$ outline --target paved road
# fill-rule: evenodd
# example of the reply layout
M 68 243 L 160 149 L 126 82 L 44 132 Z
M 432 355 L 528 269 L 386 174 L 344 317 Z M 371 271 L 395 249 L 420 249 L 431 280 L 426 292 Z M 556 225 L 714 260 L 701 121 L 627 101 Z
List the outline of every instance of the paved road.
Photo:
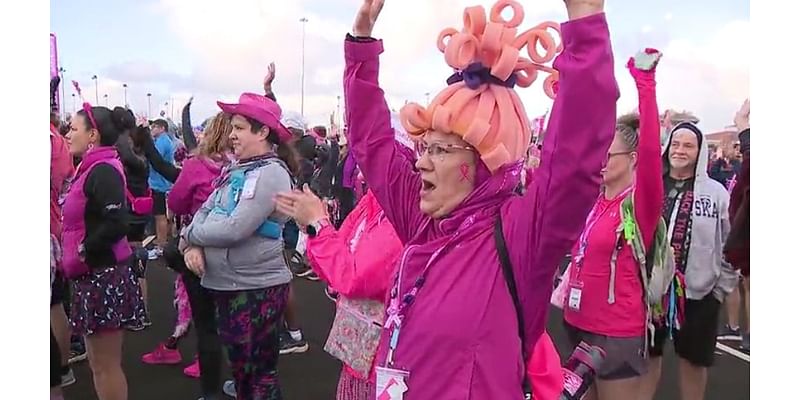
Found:
M 129 385 L 129 400 L 195 400 L 200 396 L 198 383 L 182 374 L 183 367 L 192 361 L 195 343 L 192 332 L 180 346 L 185 360 L 181 366 L 148 366 L 140 362 L 141 355 L 151 350 L 172 332 L 175 312 L 172 305 L 172 291 L 175 274 L 157 262 L 150 264 L 148 274 L 151 296 L 150 301 L 153 325 L 143 332 L 127 333 L 124 351 L 124 365 Z M 309 341 L 311 348 L 307 353 L 283 356 L 280 361 L 280 377 L 286 400 L 333 400 L 341 366 L 339 362 L 326 354 L 322 349 L 333 317 L 334 307 L 324 294 L 322 284 L 299 279 L 294 282 L 299 302 L 304 334 Z M 749 363 L 720 351 L 716 366 L 711 370 L 706 400 L 742 400 L 750 398 L 750 376 Z M 96 400 L 87 362 L 74 366 L 78 382 L 66 390 L 66 400 Z M 678 399 L 676 360 L 670 353 L 665 359 L 664 370 L 661 387 L 657 395 L 658 400 Z M 552 312 L 548 329 L 563 356 L 569 352 L 557 312 Z

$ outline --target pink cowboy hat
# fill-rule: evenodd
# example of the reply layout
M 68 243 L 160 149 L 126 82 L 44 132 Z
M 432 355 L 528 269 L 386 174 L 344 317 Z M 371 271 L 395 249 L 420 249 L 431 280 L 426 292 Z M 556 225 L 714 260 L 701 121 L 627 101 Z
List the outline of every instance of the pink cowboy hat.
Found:
M 277 133 L 281 142 L 286 143 L 292 139 L 292 135 L 288 129 L 280 122 L 282 111 L 279 105 L 274 101 L 262 95 L 251 93 L 242 93 L 238 103 L 233 104 L 229 103 L 217 102 L 222 111 L 232 115 L 241 115 L 252 118 L 264 124 Z

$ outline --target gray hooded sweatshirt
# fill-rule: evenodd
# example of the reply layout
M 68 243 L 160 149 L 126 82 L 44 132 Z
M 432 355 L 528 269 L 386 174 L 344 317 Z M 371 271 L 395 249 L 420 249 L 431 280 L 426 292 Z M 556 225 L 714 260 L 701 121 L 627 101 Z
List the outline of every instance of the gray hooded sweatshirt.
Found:
M 691 236 L 686 265 L 686 293 L 688 299 L 701 300 L 711 292 L 720 303 L 736 286 L 738 281 L 738 274 L 724 258 L 722 250 L 730 229 L 728 208 L 730 195 L 723 185 L 709 177 L 707 172 L 708 158 L 708 146 L 701 133 L 698 137 L 699 150 L 694 180 L 694 205 L 691 214 L 692 221 Z M 665 194 L 669 194 L 668 182 L 670 169 L 669 158 L 669 145 L 675 132 L 685 127 L 683 122 L 674 128 L 670 135 L 663 153 Z M 668 217 L 668 240 L 671 241 L 680 202 L 680 196 Z
M 283 255 L 283 237 L 275 239 L 264 237 L 256 233 L 259 226 L 268 219 L 279 222 L 282 227 L 289 218 L 275 211 L 274 197 L 278 193 L 292 190 L 292 184 L 289 172 L 277 160 L 246 173 L 241 196 L 230 214 L 217 212 L 218 208 L 229 209 L 230 182 L 214 191 L 195 215 L 191 224 L 183 231 L 184 240 L 193 245 L 203 247 L 205 259 L 205 273 L 202 277 L 201 284 L 205 288 L 222 291 L 234 291 L 266 288 L 289 283 L 292 277 Z

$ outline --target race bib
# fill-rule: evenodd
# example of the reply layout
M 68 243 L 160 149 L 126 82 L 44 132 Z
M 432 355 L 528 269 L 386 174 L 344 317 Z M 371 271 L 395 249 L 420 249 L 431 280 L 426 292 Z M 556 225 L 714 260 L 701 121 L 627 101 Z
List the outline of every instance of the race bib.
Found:
M 406 382 L 409 376 L 409 373 L 405 371 L 388 368 L 376 367 L 376 400 L 401 400 L 404 398 L 404 394 L 408 389 Z
M 250 199 L 254 198 L 257 184 L 260 175 L 259 171 L 251 171 L 246 174 L 245 181 L 242 189 L 242 193 L 241 197 L 244 199 Z
M 580 306 L 582 291 L 580 288 L 572 287 L 569 292 L 568 303 L 569 307 L 574 310 L 579 310 Z

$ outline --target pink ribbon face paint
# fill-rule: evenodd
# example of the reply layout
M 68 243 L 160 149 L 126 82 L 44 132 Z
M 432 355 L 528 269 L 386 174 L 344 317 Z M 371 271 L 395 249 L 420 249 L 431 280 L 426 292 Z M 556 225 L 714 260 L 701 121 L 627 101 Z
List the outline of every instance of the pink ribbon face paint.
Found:
M 461 164 L 460 169 L 461 177 L 461 181 L 468 180 L 469 180 L 469 173 L 470 169 L 468 165 L 464 164 Z

